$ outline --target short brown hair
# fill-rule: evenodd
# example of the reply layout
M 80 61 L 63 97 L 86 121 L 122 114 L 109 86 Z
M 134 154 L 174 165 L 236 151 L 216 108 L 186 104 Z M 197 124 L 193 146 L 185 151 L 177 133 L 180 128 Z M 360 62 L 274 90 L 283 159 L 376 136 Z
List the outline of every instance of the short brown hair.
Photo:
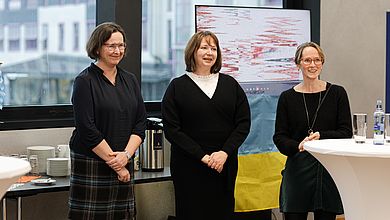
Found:
M 322 61 L 322 64 L 324 64 L 325 60 L 325 56 L 323 51 L 321 47 L 317 44 L 313 42 L 306 42 L 298 46 L 296 51 L 294 61 L 296 65 L 300 64 L 300 61 L 302 57 L 302 53 L 303 51 L 306 47 L 312 47 L 316 49 Z
M 196 33 L 195 33 L 188 42 L 186 47 L 185 50 L 185 57 L 186 71 L 190 72 L 194 72 L 196 70 L 195 55 L 196 51 L 199 49 L 202 39 L 206 37 L 211 37 L 214 41 L 217 47 L 217 56 L 215 64 L 211 67 L 210 72 L 213 73 L 218 73 L 220 70 L 222 66 L 221 50 L 219 45 L 219 41 L 216 35 L 213 33 L 209 31 L 200 31 Z
M 98 52 L 107 40 L 109 40 L 112 34 L 112 33 L 119 32 L 122 34 L 125 45 L 126 43 L 126 36 L 124 31 L 122 27 L 119 25 L 115 23 L 111 22 L 106 22 L 97 26 L 93 31 L 86 45 L 86 49 L 88 56 L 92 59 L 97 60 L 100 56 Z M 127 48 L 125 48 L 124 54 L 126 54 Z

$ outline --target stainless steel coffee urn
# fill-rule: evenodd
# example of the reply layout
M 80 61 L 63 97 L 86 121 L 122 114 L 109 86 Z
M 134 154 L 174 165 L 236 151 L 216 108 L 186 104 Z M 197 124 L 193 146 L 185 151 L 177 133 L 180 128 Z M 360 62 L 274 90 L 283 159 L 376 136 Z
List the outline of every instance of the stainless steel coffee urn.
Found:
M 162 119 L 156 118 L 147 118 L 146 132 L 144 133 L 146 134 L 144 142 L 141 147 L 141 167 L 143 171 L 162 171 L 164 168 L 164 143 L 163 130 Z

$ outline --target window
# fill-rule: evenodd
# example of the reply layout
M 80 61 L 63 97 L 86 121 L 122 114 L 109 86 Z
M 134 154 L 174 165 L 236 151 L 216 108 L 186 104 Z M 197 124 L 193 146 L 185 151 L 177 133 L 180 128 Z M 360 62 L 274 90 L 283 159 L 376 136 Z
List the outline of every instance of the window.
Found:
M 9 0 L 8 5 L 9 3 L 8 8 L 11 10 L 17 10 L 21 9 L 21 0 Z
M 38 0 L 27 0 L 26 3 L 26 7 L 29 9 L 34 9 L 38 7 Z
M 5 9 L 5 0 L 0 0 L 0 11 L 1 11 Z
M 42 50 L 45 51 L 48 49 L 48 41 L 49 37 L 48 36 L 49 32 L 48 34 L 48 24 L 42 24 L 41 34 Z
M 72 126 L 72 110 L 70 104 L 70 97 L 74 76 L 91 63 L 85 52 L 85 45 L 96 23 L 96 14 L 99 14 L 99 23 L 115 17 L 115 11 L 105 9 L 107 4 L 118 4 L 131 1 L 119 1 L 76 0 L 74 4 L 61 4 L 61 0 L 37 0 L 37 7 L 33 7 L 35 0 L 0 0 L 0 56 L 3 63 L 1 67 L 5 80 L 7 93 L 3 110 L 0 110 L 0 121 L 9 121 L 9 119 L 35 121 L 28 128 L 36 126 L 43 127 Z M 231 2 L 238 5 L 256 6 L 281 7 L 281 0 L 157 0 L 130 0 L 138 5 L 142 3 L 142 21 L 135 20 L 142 23 L 142 69 L 134 72 L 142 74 L 142 90 L 145 101 L 159 101 L 171 78 L 183 73 L 184 68 L 183 59 L 184 46 L 194 31 L 194 4 L 213 4 Z M 37 50 L 26 51 L 26 23 L 36 24 L 37 30 Z M 26 128 L 18 123 L 27 123 L 24 121 L 12 123 L 0 124 L 0 130 Z M 78 23 L 79 40 L 79 50 L 73 50 L 75 39 L 74 23 Z M 63 24 L 63 51 L 59 50 L 59 24 Z M 134 15 L 132 7 L 116 9 L 123 14 L 129 13 Z M 36 123 L 37 119 L 59 120 L 57 124 L 42 122 Z M 28 13 L 21 13 L 25 9 L 21 6 L 28 8 Z M 127 31 L 127 35 L 133 35 L 132 31 Z M 1 50 L 1 40 L 3 40 L 3 50 Z M 282 0 L 287 2 L 294 0 Z
M 145 101 L 160 101 L 171 79 L 184 73 L 185 69 L 184 60 L 184 49 L 189 39 L 194 32 L 195 28 L 194 16 L 194 5 L 199 4 L 212 4 L 250 6 L 282 7 L 282 0 L 267 0 L 259 1 L 237 0 L 164 0 L 157 1 L 143 0 L 142 4 L 142 66 L 141 72 L 142 94 Z
M 64 39 L 65 41 L 64 36 L 65 38 L 64 34 L 65 36 L 64 24 L 62 23 L 61 22 L 58 26 L 58 37 L 59 35 L 58 44 L 58 49 L 59 51 L 63 51 L 64 49 L 64 42 L 65 44 Z
M 15 23 L 13 24 L 9 24 L 8 29 L 8 49 L 10 52 L 15 51 L 19 51 L 20 49 L 20 25 Z
M 86 44 L 90 32 L 96 25 L 96 0 L 75 0 L 67 1 L 53 0 L 0 0 L 0 60 L 4 63 L 0 66 L 4 77 L 6 94 L 4 107 L 0 112 L 0 121 L 7 122 L 0 125 L 0 130 L 11 129 L 73 126 L 73 116 L 70 98 L 74 76 L 91 63 L 82 45 Z M 109 13 L 102 10 L 102 14 Z
M 84 3 L 59 5 L 60 2 L 49 0 L 44 1 L 32 0 L 26 0 L 26 6 L 32 6 L 27 11 L 35 16 L 28 15 L 24 16 L 20 11 L 8 10 L 0 11 L 1 23 L 5 23 L 5 25 L 0 25 L 0 53 L 1 61 L 5 62 L 1 66 L 6 84 L 6 94 L 4 107 L 46 106 L 61 105 L 69 105 L 73 79 L 80 71 L 90 64 L 91 60 L 88 58 L 84 49 L 81 45 L 85 45 L 88 38 L 88 31 L 92 30 L 96 22 L 95 14 L 96 9 L 96 5 L 87 5 L 87 0 Z M 11 23 L 17 17 L 22 23 Z
M 73 22 L 73 31 L 74 29 L 73 33 L 74 32 L 73 36 L 74 38 L 73 45 L 73 49 L 74 51 L 78 51 L 79 49 L 79 39 L 80 35 L 79 37 L 80 33 L 79 28 L 79 23 L 75 22 L 74 24 Z
M 87 30 L 85 41 L 89 41 L 88 40 L 91 34 L 95 27 L 95 21 L 93 20 L 88 20 L 87 22 L 87 26 L 86 30 Z
M 37 24 L 35 23 L 26 23 L 25 26 L 25 47 L 27 51 L 36 50 L 37 50 L 38 33 L 37 28 Z
M 148 1 L 146 0 L 142 0 L 142 27 L 145 28 L 146 28 L 147 21 L 147 17 L 148 13 L 147 14 L 148 8 Z M 143 50 L 147 50 L 148 43 L 147 38 L 148 34 L 148 30 L 147 29 L 143 29 L 142 34 L 142 48 Z
M 168 0 L 167 3 L 167 11 L 170 12 L 172 11 L 172 0 Z
M 0 52 L 4 51 L 4 35 L 5 37 L 4 29 L 4 25 L 0 25 Z
M 61 5 L 63 0 L 46 0 L 48 3 L 48 5 Z

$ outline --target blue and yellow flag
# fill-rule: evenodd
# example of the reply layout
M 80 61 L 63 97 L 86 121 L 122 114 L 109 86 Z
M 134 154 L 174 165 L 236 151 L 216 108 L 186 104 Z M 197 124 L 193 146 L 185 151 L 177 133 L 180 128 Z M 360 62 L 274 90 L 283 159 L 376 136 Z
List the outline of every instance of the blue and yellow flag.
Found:
M 245 212 L 262 210 L 276 208 L 279 206 L 279 191 L 281 180 L 281 172 L 284 167 L 286 157 L 279 152 L 273 143 L 272 137 L 274 132 L 274 126 L 278 96 L 274 96 L 263 94 L 247 94 L 248 99 L 251 110 L 251 128 L 250 133 L 243 145 L 239 149 L 239 155 L 238 159 L 239 163 L 238 172 L 236 182 L 235 197 L 236 201 L 235 212 Z

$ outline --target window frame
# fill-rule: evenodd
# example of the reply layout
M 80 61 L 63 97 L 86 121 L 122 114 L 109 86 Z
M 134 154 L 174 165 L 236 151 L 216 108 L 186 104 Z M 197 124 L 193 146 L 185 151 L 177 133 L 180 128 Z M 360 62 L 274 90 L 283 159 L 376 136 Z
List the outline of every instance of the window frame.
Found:
M 119 65 L 125 69 L 135 74 L 139 82 L 141 82 L 140 72 L 141 68 L 141 10 L 142 2 L 141 0 L 133 1 L 122 1 L 116 0 L 112 1 L 100 0 L 96 0 L 96 25 L 106 21 L 115 21 L 123 27 L 126 33 L 130 33 L 127 36 L 128 40 L 133 43 L 128 47 L 129 51 L 126 58 Z M 0 131 L 11 130 L 40 129 L 47 128 L 74 127 L 73 110 L 72 105 L 52 105 L 50 106 L 34 106 L 12 107 L 4 107 L 0 112 Z M 160 102 L 146 102 L 145 105 L 149 116 L 153 116 L 160 117 Z
M 123 1 L 117 0 L 108 1 L 104 0 L 96 0 L 96 23 L 99 24 L 105 21 L 114 21 L 122 26 L 127 34 L 128 39 L 131 43 L 128 49 L 127 59 L 124 59 L 119 65 L 129 71 L 134 73 L 141 84 L 141 37 L 142 32 L 141 28 L 142 20 L 142 0 Z M 47 128 L 74 127 L 73 110 L 72 105 L 54 105 L 52 106 L 35 106 L 13 107 L 4 107 L 0 112 L 0 131 L 9 130 L 40 129 Z M 291 0 L 283 0 L 283 8 L 308 9 L 320 12 L 320 0 L 317 0 L 308 4 L 303 0 Z M 148 116 L 161 117 L 161 102 L 145 102 L 145 104 Z M 312 29 L 312 40 L 319 42 L 319 29 L 320 31 L 319 13 L 311 13 L 311 15 L 318 16 L 313 18 L 311 23 Z

